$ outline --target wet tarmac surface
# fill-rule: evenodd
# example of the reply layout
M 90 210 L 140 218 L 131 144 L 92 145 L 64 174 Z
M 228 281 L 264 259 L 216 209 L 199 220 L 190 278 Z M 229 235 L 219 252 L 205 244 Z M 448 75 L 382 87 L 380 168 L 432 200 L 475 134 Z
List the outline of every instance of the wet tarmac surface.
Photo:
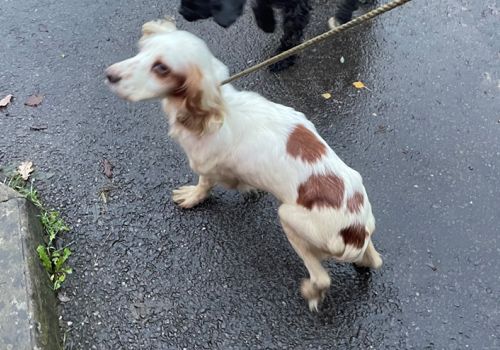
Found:
M 498 270 L 500 218 L 500 6 L 497 0 L 417 0 L 304 53 L 294 68 L 276 75 L 264 70 L 236 82 L 238 88 L 253 90 L 305 113 L 342 159 L 362 174 L 378 221 L 374 242 L 384 258 L 384 268 L 369 275 L 356 272 L 351 266 L 328 263 L 333 283 L 319 314 L 310 313 L 297 288 L 307 272 L 282 233 L 277 218 L 277 202 L 268 195 L 250 197 L 218 188 L 203 205 L 185 212 L 175 207 L 170 198 L 172 188 L 196 181 L 181 150 L 167 136 L 167 124 L 156 102 L 126 103 L 109 92 L 103 82 L 103 68 L 134 54 L 141 24 L 148 20 L 175 13 L 179 26 L 203 37 L 216 55 L 235 72 L 269 56 L 278 44 L 279 33 L 267 35 L 257 29 L 249 10 L 227 31 L 210 21 L 188 24 L 176 14 L 177 1 L 61 1 L 6 0 L 0 4 L 0 98 L 11 93 L 16 99 L 0 113 L 0 165 L 31 159 L 39 170 L 54 176 L 37 184 L 47 205 L 60 209 L 73 231 L 65 238 L 74 251 L 71 261 L 74 271 L 62 291 L 71 299 L 60 305 L 67 349 L 500 349 L 500 275 Z M 336 1 L 315 0 L 307 38 L 325 31 Z M 36 92 L 46 96 L 38 108 L 24 106 L 25 99 Z M 103 175 L 103 158 L 114 164 L 112 181 Z M 362 80 L 369 89 L 356 90 L 351 83 Z M 29 127 L 46 123 L 48 129 L 35 131 Z M 103 189 L 109 190 L 106 204 L 99 195 Z M 320 94 L 330 92 L 333 98 L 326 100 Z

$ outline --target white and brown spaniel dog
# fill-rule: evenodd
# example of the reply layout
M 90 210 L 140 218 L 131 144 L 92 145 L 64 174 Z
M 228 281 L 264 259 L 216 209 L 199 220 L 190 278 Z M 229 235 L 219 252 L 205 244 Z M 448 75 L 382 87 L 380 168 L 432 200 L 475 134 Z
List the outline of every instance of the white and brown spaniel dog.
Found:
M 220 86 L 220 82 L 229 76 L 227 67 L 214 57 L 201 39 L 185 31 L 177 30 L 173 22 L 164 20 L 145 23 L 139 45 L 140 51 L 136 56 L 110 66 L 106 71 L 108 86 L 119 96 L 130 101 L 160 99 L 170 124 L 170 135 L 182 146 L 188 157 L 190 166 L 200 176 L 197 186 L 185 186 L 173 191 L 173 201 L 183 208 L 191 208 L 204 200 L 216 184 L 239 190 L 259 189 L 272 193 L 282 203 L 279 209 L 279 217 L 289 241 L 306 266 L 311 278 L 302 281 L 301 292 L 312 310 L 316 310 L 331 282 L 329 275 L 321 264 L 321 260 L 331 258 L 341 262 L 352 262 L 360 266 L 375 268 L 381 267 L 382 261 L 371 240 L 375 227 L 375 221 L 360 174 L 345 164 L 318 134 L 313 124 L 301 113 L 293 109 L 270 101 L 256 93 L 236 90 L 232 85 Z

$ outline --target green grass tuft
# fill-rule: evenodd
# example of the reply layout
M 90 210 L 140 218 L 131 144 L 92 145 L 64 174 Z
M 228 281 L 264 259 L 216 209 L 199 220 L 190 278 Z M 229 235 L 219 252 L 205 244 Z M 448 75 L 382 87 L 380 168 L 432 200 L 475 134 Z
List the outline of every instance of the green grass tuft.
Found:
M 52 210 L 47 210 L 40 199 L 38 191 L 34 188 L 33 184 L 34 180 L 28 181 L 23 180 L 21 176 L 16 171 L 8 176 L 5 182 L 8 186 L 14 189 L 35 205 L 41 211 L 40 219 L 46 235 L 44 239 L 46 243 L 37 247 L 37 252 L 41 262 L 48 274 L 54 290 L 58 290 L 66 279 L 67 275 L 72 274 L 72 268 L 67 266 L 67 261 L 71 253 L 70 248 L 66 247 L 57 249 L 55 242 L 57 238 L 61 237 L 64 232 L 71 230 L 61 217 L 59 212 Z

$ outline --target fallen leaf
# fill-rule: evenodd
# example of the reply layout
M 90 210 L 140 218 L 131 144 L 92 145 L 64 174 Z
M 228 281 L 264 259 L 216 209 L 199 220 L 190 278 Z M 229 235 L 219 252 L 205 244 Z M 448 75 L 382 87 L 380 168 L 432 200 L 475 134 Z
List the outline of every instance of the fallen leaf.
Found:
M 430 263 L 429 263 L 424 264 L 433 270 L 433 271 L 437 271 L 437 268 L 434 264 Z
M 105 192 L 101 192 L 100 195 L 101 198 L 104 204 L 107 204 L 107 197 Z
M 62 293 L 58 293 L 57 296 L 60 301 L 64 303 L 67 302 L 69 302 L 71 300 L 66 294 Z
M 39 131 L 44 130 L 48 128 L 48 125 L 46 124 L 40 124 L 36 125 L 30 126 L 30 130 L 37 131 Z
M 104 204 L 107 204 L 109 196 L 111 190 L 115 189 L 115 187 L 111 186 L 103 186 L 99 191 L 99 195 L 101 199 Z
M 111 179 L 113 175 L 112 169 L 113 171 L 113 165 L 106 159 L 103 160 L 104 173 L 106 176 L 107 177 Z
M 4 97 L 4 98 L 0 100 L 0 107 L 5 107 L 11 102 L 13 95 L 10 94 Z
M 42 103 L 44 97 L 41 95 L 33 95 L 29 97 L 28 97 L 27 101 L 26 99 L 25 105 L 32 107 L 36 107 Z
M 20 164 L 17 170 L 20 175 L 21 175 L 22 179 L 26 181 L 29 177 L 30 175 L 33 171 L 33 164 L 31 161 L 27 161 Z
M 327 93 L 323 93 L 321 96 L 325 99 L 330 99 L 332 97 L 330 93 L 326 92 Z
M 353 86 L 358 89 L 366 88 L 365 84 L 364 83 L 360 81 L 357 81 L 353 83 Z
M 387 126 L 382 125 L 378 125 L 377 130 L 376 129 L 375 134 L 381 133 L 385 133 L 387 130 Z
M 39 24 L 38 28 L 40 32 L 48 32 L 48 29 L 46 25 L 44 24 Z

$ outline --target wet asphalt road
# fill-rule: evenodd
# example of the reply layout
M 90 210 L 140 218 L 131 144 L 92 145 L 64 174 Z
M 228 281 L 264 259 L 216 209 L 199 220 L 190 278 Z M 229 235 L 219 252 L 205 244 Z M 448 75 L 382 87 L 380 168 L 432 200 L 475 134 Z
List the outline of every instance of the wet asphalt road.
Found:
M 175 207 L 170 198 L 171 189 L 196 180 L 178 146 L 167 138 L 167 124 L 157 103 L 128 104 L 110 93 L 103 83 L 103 69 L 109 64 L 133 55 L 142 22 L 176 12 L 177 1 L 3 0 L 0 5 L 0 98 L 11 92 L 16 98 L 8 108 L 0 111 L 0 163 L 6 165 L 30 158 L 40 171 L 54 176 L 37 184 L 47 205 L 60 209 L 73 229 L 66 239 L 74 251 L 71 261 L 74 272 L 62 291 L 71 299 L 60 305 L 67 349 L 451 349 L 500 349 L 499 217 L 500 213 L 500 8 L 498 0 L 418 0 L 306 52 L 295 67 L 276 76 L 264 70 L 237 82 L 236 87 L 254 90 L 271 99 L 303 111 L 343 159 L 362 174 L 378 221 L 374 240 L 385 261 L 383 269 L 370 275 L 357 273 L 351 266 L 329 263 L 333 283 L 320 313 L 311 315 L 297 290 L 306 270 L 286 240 L 277 222 L 277 202 L 269 196 L 247 197 L 220 188 L 200 207 L 186 212 Z M 188 23 L 179 18 L 178 27 L 198 33 L 234 73 L 272 53 L 280 35 L 266 35 L 257 29 L 247 7 L 245 16 L 227 31 L 210 22 Z M 335 1 L 316 0 L 308 37 L 324 31 Z M 46 95 L 41 107 L 25 107 L 22 102 L 34 92 Z M 103 175 L 102 161 L 106 157 L 115 167 L 112 182 Z M 98 196 L 102 188 L 110 189 L 107 205 Z M 370 89 L 356 90 L 351 82 L 362 80 Z M 47 124 L 47 130 L 32 131 L 29 126 Z M 326 90 L 333 95 L 328 101 L 320 97 Z

